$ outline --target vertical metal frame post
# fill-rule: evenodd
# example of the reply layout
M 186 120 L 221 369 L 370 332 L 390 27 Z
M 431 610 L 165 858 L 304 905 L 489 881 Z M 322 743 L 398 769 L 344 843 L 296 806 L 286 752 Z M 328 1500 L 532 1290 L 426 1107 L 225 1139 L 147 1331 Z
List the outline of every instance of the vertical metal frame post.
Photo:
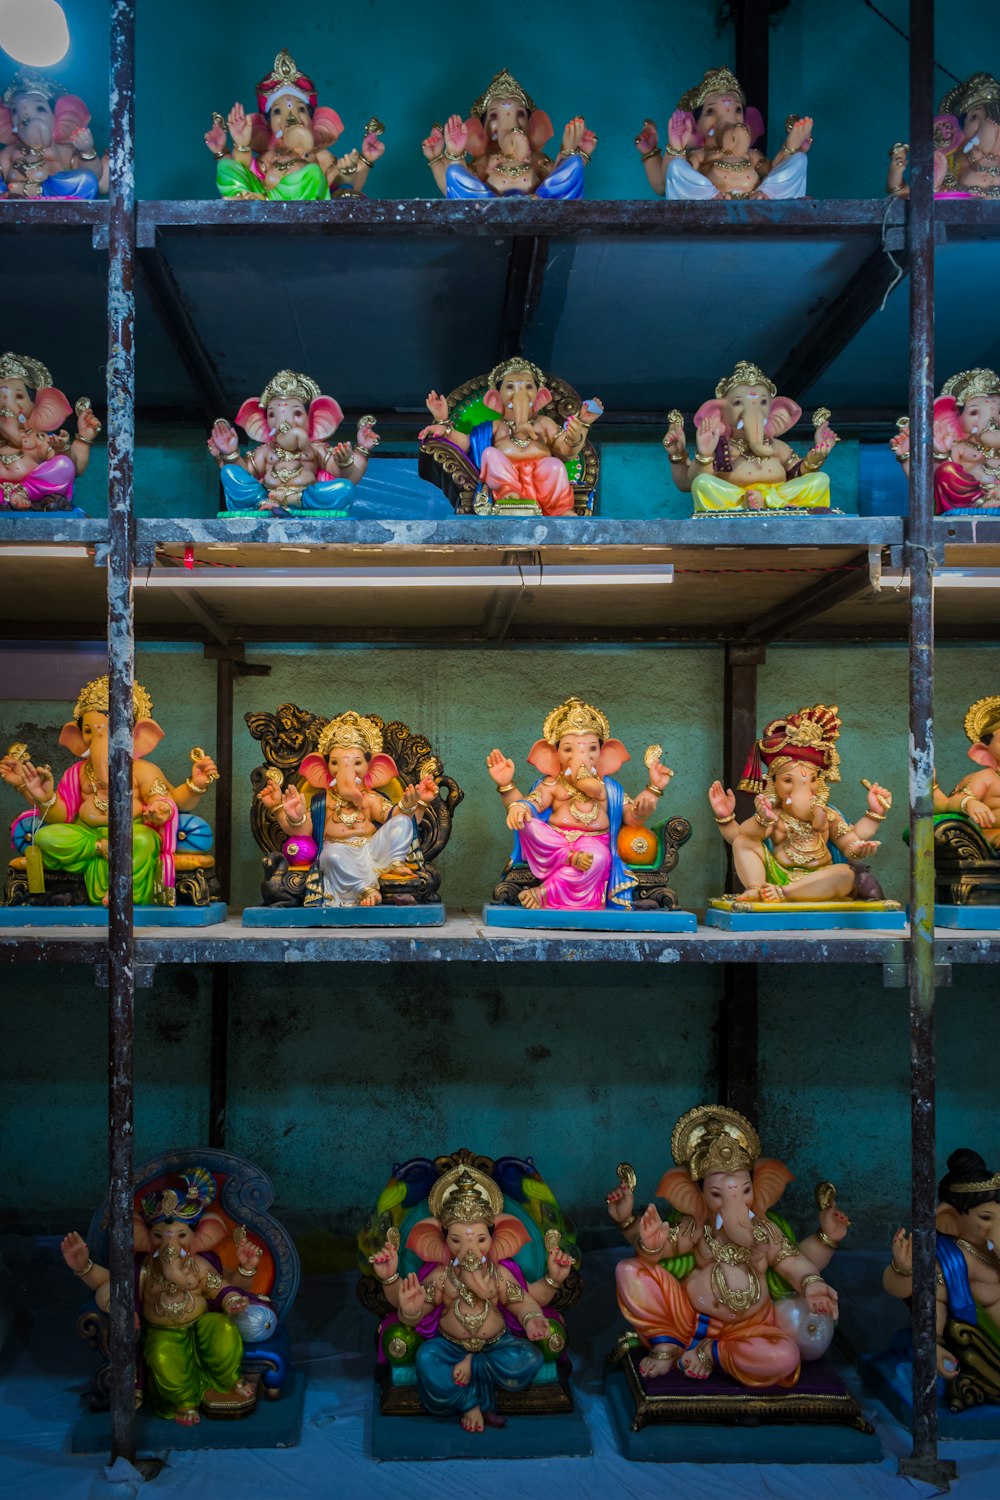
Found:
M 132 866 L 132 758 L 134 655 L 132 576 L 134 553 L 133 477 L 135 392 L 133 275 L 135 250 L 134 125 L 135 0 L 111 0 L 111 102 L 108 316 L 108 455 L 109 477 L 108 623 L 109 685 L 109 1101 L 111 1456 L 134 1459 L 135 1354 L 132 1215 L 133 1177 L 133 1100 L 134 956 Z

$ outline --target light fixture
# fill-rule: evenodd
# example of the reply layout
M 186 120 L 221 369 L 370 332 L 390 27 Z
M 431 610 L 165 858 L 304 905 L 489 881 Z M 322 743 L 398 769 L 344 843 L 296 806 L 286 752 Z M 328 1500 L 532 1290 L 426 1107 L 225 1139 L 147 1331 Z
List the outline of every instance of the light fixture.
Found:
M 85 546 L 75 545 L 46 544 L 26 545 L 17 544 L 8 546 L 0 544 L 0 561 L 4 558 L 87 558 L 91 556 L 91 549 Z M 1 6 L 4 0 L 0 0 Z
M 982 568 L 938 568 L 932 573 L 934 589 L 983 588 L 1000 589 L 1000 569 Z M 893 590 L 910 590 L 910 576 L 908 571 L 886 570 L 881 573 L 880 587 L 882 591 Z
M 544 567 L 525 565 L 462 568 L 264 569 L 226 567 L 189 569 L 156 567 L 147 572 L 137 571 L 133 580 L 137 588 L 248 588 L 267 587 L 284 589 L 319 588 L 334 591 L 345 588 L 513 588 L 660 585 L 673 582 L 673 565 L 652 566 L 628 565 Z
M 64 12 L 57 0 L 0 0 L 0 47 L 19 63 L 33 67 L 48 67 L 59 63 L 66 56 L 70 42 L 69 30 Z

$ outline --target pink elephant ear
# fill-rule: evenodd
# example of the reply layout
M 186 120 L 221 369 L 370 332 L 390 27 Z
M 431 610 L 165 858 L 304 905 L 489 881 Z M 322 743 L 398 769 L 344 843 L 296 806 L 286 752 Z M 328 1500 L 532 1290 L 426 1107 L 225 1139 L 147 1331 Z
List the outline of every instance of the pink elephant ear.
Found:
M 448 1250 L 439 1221 L 433 1218 L 420 1220 L 411 1230 L 406 1240 L 406 1248 L 411 1250 L 425 1262 L 441 1265 L 446 1264 L 449 1258 Z
M 963 134 L 960 122 L 954 115 L 944 114 L 935 117 L 933 128 L 933 137 L 936 150 L 949 154 L 956 150 L 961 143 Z
M 467 149 L 472 156 L 476 158 L 486 154 L 489 144 L 484 126 L 478 117 L 473 116 L 464 122 L 467 135 Z
M 503 409 L 502 400 L 499 391 L 491 389 L 485 392 L 482 398 L 483 404 L 489 409 L 502 415 Z
M 794 1179 L 793 1175 L 785 1165 L 776 1159 L 761 1158 L 756 1163 L 752 1173 L 754 1186 L 753 1209 L 761 1217 L 779 1200 L 786 1186 Z
M 41 388 L 36 392 L 33 410 L 27 421 L 27 426 L 36 432 L 54 432 L 71 414 L 73 409 L 64 393 L 55 388 Z
M 995 770 L 995 762 L 989 748 L 979 741 L 971 745 L 967 753 L 969 758 L 984 768 Z
M 259 155 L 267 150 L 274 144 L 270 124 L 266 117 L 257 111 L 248 116 L 251 127 L 251 146 L 254 153 Z
M 534 151 L 540 151 L 554 134 L 554 128 L 550 117 L 544 111 L 536 110 L 530 116 L 527 132 L 530 143 Z
M 74 131 L 87 126 L 91 119 L 91 113 L 82 99 L 70 94 L 59 96 L 53 107 L 55 125 L 54 138 L 56 143 L 64 144 L 69 142 Z
M 965 437 L 961 422 L 958 404 L 953 396 L 940 396 L 934 402 L 933 427 L 935 446 L 939 448 L 945 448 Z
M 377 788 L 385 785 L 399 775 L 395 761 L 387 754 L 379 753 L 372 756 L 369 762 L 368 769 L 363 779 L 365 786 L 369 788 Z
M 613 738 L 605 741 L 601 748 L 598 759 L 598 770 L 603 775 L 610 774 L 617 770 L 622 764 L 631 758 L 624 745 L 618 740 Z
M 258 398 L 251 398 L 244 402 L 236 415 L 235 422 L 255 441 L 262 442 L 266 441 L 270 434 L 265 409 L 261 406 Z
M 309 406 L 309 435 L 314 440 L 327 438 L 334 433 L 343 420 L 343 411 L 338 402 L 329 396 L 320 395 Z
M 320 789 L 327 789 L 331 784 L 330 772 L 326 761 L 323 756 L 316 753 L 311 753 L 304 757 L 299 768 L 300 775 L 314 787 Z
M 532 409 L 537 413 L 544 409 L 553 399 L 551 391 L 542 385 L 538 392 Z
M 142 719 L 136 722 L 133 732 L 133 754 L 135 758 L 140 759 L 146 756 L 164 738 L 164 731 L 153 719 Z
M 763 136 L 765 127 L 762 115 L 754 106 L 748 106 L 744 112 L 744 121 L 750 133 L 750 146 L 753 147 L 758 140 Z
M 344 130 L 343 121 L 337 112 L 331 108 L 324 106 L 319 106 L 314 110 L 312 122 L 316 146 L 321 149 L 334 144 Z
M 689 1216 L 700 1226 L 706 1221 L 706 1209 L 703 1194 L 696 1184 L 690 1178 L 686 1170 L 682 1168 L 674 1168 L 665 1173 L 657 1189 L 657 1195 L 667 1201 L 672 1207 Z
M 801 417 L 802 413 L 801 407 L 791 399 L 779 396 L 772 399 L 769 415 L 765 427 L 766 436 L 778 436 L 790 430 Z
M 937 1206 L 935 1213 L 935 1221 L 937 1232 L 957 1239 L 961 1232 L 960 1216 L 954 1206 L 946 1203 L 942 1203 Z
M 717 420 L 724 423 L 727 433 L 729 432 L 729 425 L 725 423 L 725 419 L 721 400 L 714 399 L 704 403 L 694 414 L 694 424 L 696 431 L 705 420 Z
M 147 1253 L 151 1250 L 152 1246 L 148 1227 L 142 1217 L 138 1214 L 133 1214 L 133 1240 L 135 1249 L 140 1252 Z
M 202 1253 L 207 1250 L 211 1250 L 227 1236 L 228 1232 L 227 1224 L 217 1215 L 207 1214 L 202 1218 L 192 1239 L 191 1244 L 194 1253 Z
M 491 1258 L 495 1261 L 512 1258 L 530 1239 L 530 1233 L 524 1224 L 514 1216 L 506 1214 L 496 1215 L 491 1253 Z
M 546 776 L 555 776 L 559 774 L 560 764 L 557 749 L 544 740 L 538 740 L 532 747 L 527 757 L 528 763 L 532 765 Z
M 59 743 L 77 757 L 81 757 L 87 754 L 87 745 L 78 726 L 75 721 L 68 721 L 63 726 L 59 736 Z
M 6 146 L 13 143 L 15 136 L 11 111 L 7 106 L 0 105 L 0 145 Z

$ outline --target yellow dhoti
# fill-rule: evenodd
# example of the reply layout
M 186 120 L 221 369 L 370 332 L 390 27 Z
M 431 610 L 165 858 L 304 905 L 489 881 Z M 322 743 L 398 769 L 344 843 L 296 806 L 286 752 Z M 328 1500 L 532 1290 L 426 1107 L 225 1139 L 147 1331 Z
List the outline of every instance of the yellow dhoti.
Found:
M 768 511 L 790 508 L 808 510 L 830 509 L 830 483 L 828 475 L 818 472 L 811 472 L 778 482 L 756 482 L 746 485 L 737 485 L 726 479 L 710 474 L 699 474 L 694 478 L 691 488 L 695 513 L 749 510 L 745 497 L 751 489 L 760 495 L 764 501 L 763 510 Z

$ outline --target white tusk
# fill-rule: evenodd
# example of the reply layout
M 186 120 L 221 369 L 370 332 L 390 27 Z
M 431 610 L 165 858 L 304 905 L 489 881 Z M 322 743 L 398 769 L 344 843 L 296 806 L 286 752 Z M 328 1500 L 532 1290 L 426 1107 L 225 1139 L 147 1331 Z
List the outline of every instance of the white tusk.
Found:
M 751 1208 L 749 1211 L 749 1218 L 752 1222 L 756 1217 L 754 1213 Z
M 744 426 L 744 421 L 741 417 L 736 424 L 736 430 L 741 430 Z
M 723 1219 L 721 1213 L 716 1215 L 715 1228 L 718 1232 L 723 1226 Z
M 973 148 L 979 144 L 979 136 L 978 133 L 968 141 L 962 148 L 964 154 L 968 154 Z

